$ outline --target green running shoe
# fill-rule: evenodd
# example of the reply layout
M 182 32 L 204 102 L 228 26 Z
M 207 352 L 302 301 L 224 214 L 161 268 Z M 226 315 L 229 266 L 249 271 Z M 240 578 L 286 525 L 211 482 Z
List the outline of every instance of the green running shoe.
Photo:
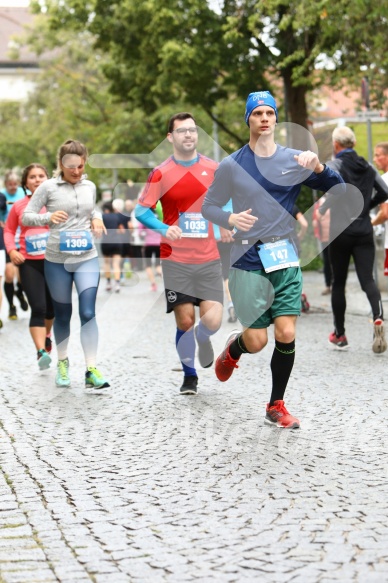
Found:
M 49 354 L 44 349 L 40 349 L 37 354 L 38 361 L 38 365 L 41 371 L 49 368 L 52 359 L 51 358 Z
M 70 387 L 70 380 L 68 370 L 69 372 L 69 362 L 68 358 L 58 361 L 57 366 L 57 372 L 55 381 L 57 387 Z
M 109 387 L 110 385 L 97 368 L 93 367 L 88 367 L 88 368 L 85 374 L 85 388 L 90 389 L 101 389 Z

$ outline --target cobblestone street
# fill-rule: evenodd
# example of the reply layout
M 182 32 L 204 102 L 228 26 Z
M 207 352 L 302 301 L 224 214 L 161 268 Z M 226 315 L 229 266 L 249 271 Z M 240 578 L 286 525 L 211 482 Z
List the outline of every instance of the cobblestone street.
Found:
M 28 328 L 29 315 L 18 308 L 19 320 L 9 322 L 5 297 L 2 312 L 4 327 L 0 332 L 0 583 L 53 583 L 206 582 L 323 583 L 341 582 L 380 583 L 388 581 L 388 455 L 387 392 L 388 354 L 376 355 L 371 350 L 373 328 L 366 299 L 350 273 L 346 330 L 350 346 L 348 352 L 332 351 L 327 339 L 333 328 L 329 296 L 322 296 L 323 274 L 307 272 L 304 285 L 312 310 L 299 318 L 295 365 L 286 395 L 286 406 L 301 420 L 301 430 L 283 430 L 264 425 L 264 414 L 271 388 L 269 364 L 273 349 L 272 330 L 269 344 L 259 355 L 242 357 L 240 367 L 226 384 L 219 383 L 212 369 L 199 369 L 199 396 L 179 396 L 182 374 L 175 349 L 174 317 L 166 314 L 161 284 L 157 294 L 150 292 L 144 273 L 134 275 L 117 294 L 107 294 L 101 282 L 97 316 L 100 332 L 99 366 L 111 382 L 111 389 L 102 395 L 85 394 L 83 357 L 79 340 L 78 309 L 74 309 L 70 347 L 71 389 L 57 389 L 54 382 L 56 353 L 49 371 L 39 372 Z M 217 355 L 222 349 L 227 335 L 236 325 L 228 323 L 225 311 L 224 324 L 212 341 Z

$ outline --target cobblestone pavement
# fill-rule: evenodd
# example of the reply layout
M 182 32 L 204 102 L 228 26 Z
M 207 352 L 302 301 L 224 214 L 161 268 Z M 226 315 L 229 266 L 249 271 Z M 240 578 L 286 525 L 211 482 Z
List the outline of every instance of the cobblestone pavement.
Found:
M 3 304 L 4 327 L 0 333 L 0 582 L 5 583 L 63 583 L 186 582 L 229 582 L 254 581 L 275 583 L 388 582 L 388 467 L 387 388 L 388 353 L 376 357 L 371 351 L 372 329 L 366 301 L 353 281 L 349 282 L 347 328 L 350 349 L 346 353 L 330 350 L 327 339 L 332 327 L 329 298 L 320 295 L 323 275 L 307 272 L 304 285 L 312 310 L 299 318 L 296 362 L 285 400 L 290 410 L 301 419 L 301 430 L 290 431 L 264 426 L 263 418 L 270 387 L 269 363 L 274 341 L 259 355 L 242 358 L 240 367 L 226 384 L 217 382 L 213 369 L 200 370 L 199 394 L 195 397 L 178 396 L 182 375 L 175 351 L 173 317 L 165 315 L 163 295 L 150 292 L 143 273 L 116 294 L 107 295 L 102 286 L 98 300 L 101 369 L 111 379 L 112 389 L 104 395 L 87 395 L 83 388 L 83 365 L 75 313 L 70 350 L 72 389 L 56 389 L 53 370 L 38 372 L 28 328 L 28 314 L 21 313 L 18 322 L 8 322 Z M 222 350 L 226 335 L 234 325 L 225 322 L 214 340 L 215 352 Z

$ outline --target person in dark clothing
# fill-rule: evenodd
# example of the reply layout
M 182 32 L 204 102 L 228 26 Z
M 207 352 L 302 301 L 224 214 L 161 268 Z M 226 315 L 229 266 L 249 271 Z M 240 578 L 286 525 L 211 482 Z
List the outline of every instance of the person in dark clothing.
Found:
M 110 201 L 104 203 L 102 207 L 103 213 L 102 220 L 108 233 L 102 235 L 101 244 L 101 251 L 104 258 L 104 272 L 106 280 L 106 291 L 112 291 L 111 277 L 113 276 L 115 282 L 114 287 L 115 294 L 120 292 L 121 262 L 122 257 L 121 252 L 122 248 L 121 239 L 121 233 L 125 231 L 122 221 L 122 216 L 119 212 L 115 212 L 112 202 Z
M 329 341 L 335 348 L 343 350 L 348 348 L 348 342 L 345 333 L 346 296 L 345 291 L 350 259 L 353 258 L 357 275 L 362 289 L 366 294 L 372 310 L 374 326 L 372 349 L 374 353 L 383 353 L 387 348 L 384 330 L 383 310 L 380 292 L 373 277 L 373 269 L 375 254 L 375 247 L 371 219 L 369 214 L 370 210 L 388 198 L 388 187 L 384 182 L 375 168 L 371 165 L 354 150 L 356 140 L 355 135 L 349 127 L 344 126 L 334 129 L 332 136 L 335 159 L 326 164 L 341 175 L 347 184 L 347 188 L 351 190 L 351 184 L 361 192 L 363 199 L 363 207 L 361 211 L 355 218 L 351 217 L 351 223 L 344 230 L 341 225 L 345 224 L 345 209 L 338 208 L 335 212 L 331 212 L 330 236 L 330 248 L 329 253 L 333 276 L 332 289 L 332 306 L 334 321 L 334 332 L 330 334 Z M 318 211 L 323 215 L 333 205 L 334 198 L 329 195 Z

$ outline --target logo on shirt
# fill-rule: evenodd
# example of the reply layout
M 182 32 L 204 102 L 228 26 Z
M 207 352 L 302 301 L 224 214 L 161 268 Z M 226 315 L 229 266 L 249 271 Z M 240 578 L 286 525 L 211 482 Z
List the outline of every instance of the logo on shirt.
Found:
M 201 175 L 207 175 L 209 174 L 205 171 L 203 171 Z
M 285 170 L 287 171 L 282 171 L 282 175 L 284 175 L 292 171 L 290 170 Z

